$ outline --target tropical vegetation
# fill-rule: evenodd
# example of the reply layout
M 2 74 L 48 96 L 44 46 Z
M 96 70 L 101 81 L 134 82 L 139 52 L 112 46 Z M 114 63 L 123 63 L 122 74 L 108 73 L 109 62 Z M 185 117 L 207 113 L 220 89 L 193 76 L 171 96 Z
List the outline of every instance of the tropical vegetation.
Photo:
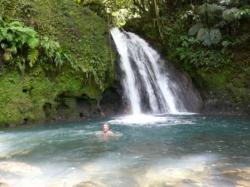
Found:
M 232 106 L 232 110 L 245 110 L 249 112 L 250 90 L 250 23 L 250 3 L 246 0 L 119 0 L 0 0 L 0 125 L 19 123 L 26 121 L 37 121 L 52 118 L 56 115 L 59 105 L 65 106 L 68 113 L 73 114 L 77 103 L 77 99 L 82 98 L 96 102 L 100 97 L 106 88 L 111 87 L 115 79 L 115 60 L 111 46 L 112 41 L 108 33 L 111 27 L 117 26 L 136 33 L 143 37 L 151 44 L 160 51 L 163 56 L 189 75 L 202 94 L 205 102 L 214 102 L 214 106 Z

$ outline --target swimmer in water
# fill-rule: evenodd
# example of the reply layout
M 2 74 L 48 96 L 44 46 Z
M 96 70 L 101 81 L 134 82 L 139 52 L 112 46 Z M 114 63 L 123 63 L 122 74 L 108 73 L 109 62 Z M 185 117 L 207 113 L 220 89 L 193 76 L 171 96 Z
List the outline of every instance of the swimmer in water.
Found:
M 106 123 L 104 124 L 103 124 L 102 128 L 103 136 L 106 138 L 110 136 L 114 136 L 115 135 L 111 130 L 108 124 Z
M 118 139 L 121 135 L 120 133 L 114 132 L 113 132 L 107 123 L 105 123 L 100 127 L 102 127 L 102 131 L 98 131 L 96 134 L 97 137 L 102 139 L 102 140 L 106 141 L 111 139 L 112 140 Z

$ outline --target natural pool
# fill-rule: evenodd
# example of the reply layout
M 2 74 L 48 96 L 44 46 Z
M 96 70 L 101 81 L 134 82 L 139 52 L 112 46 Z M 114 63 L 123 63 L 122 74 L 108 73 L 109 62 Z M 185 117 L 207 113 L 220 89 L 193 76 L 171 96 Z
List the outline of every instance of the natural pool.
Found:
M 0 181 L 8 184 L 13 187 L 54 187 L 83 186 L 138 187 L 195 186 L 223 186 L 227 187 L 240 186 L 250 186 L 250 117 L 214 116 L 186 115 L 168 115 L 159 117 L 146 116 L 93 120 L 75 123 L 48 125 L 29 128 L 2 130 L 0 134 Z M 101 129 L 101 124 L 107 120 L 113 131 L 118 134 L 118 138 L 111 138 L 105 142 L 102 137 L 96 135 Z

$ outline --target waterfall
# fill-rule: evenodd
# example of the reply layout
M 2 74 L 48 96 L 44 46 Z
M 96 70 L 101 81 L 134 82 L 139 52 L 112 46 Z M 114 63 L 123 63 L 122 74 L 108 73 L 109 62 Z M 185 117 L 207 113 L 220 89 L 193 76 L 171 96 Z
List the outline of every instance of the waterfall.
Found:
M 185 96 L 185 91 L 181 84 L 174 80 L 175 74 L 170 69 L 166 69 L 166 63 L 154 49 L 145 41 L 134 33 L 123 31 L 117 28 L 111 29 L 111 34 L 120 58 L 119 63 L 120 68 L 123 74 L 122 83 L 125 93 L 133 114 L 139 114 L 144 112 L 148 112 L 156 114 L 163 113 L 168 113 L 175 114 L 188 111 L 183 100 Z

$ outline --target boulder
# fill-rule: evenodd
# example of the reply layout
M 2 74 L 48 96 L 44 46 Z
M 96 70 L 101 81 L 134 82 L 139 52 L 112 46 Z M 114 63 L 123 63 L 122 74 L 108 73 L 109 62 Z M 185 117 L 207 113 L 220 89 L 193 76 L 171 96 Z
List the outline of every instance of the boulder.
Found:
M 0 162 L 0 172 L 2 172 L 16 175 L 20 176 L 24 176 L 28 177 L 37 176 L 42 174 L 42 171 L 38 168 L 22 162 L 7 161 L 5 162 Z

